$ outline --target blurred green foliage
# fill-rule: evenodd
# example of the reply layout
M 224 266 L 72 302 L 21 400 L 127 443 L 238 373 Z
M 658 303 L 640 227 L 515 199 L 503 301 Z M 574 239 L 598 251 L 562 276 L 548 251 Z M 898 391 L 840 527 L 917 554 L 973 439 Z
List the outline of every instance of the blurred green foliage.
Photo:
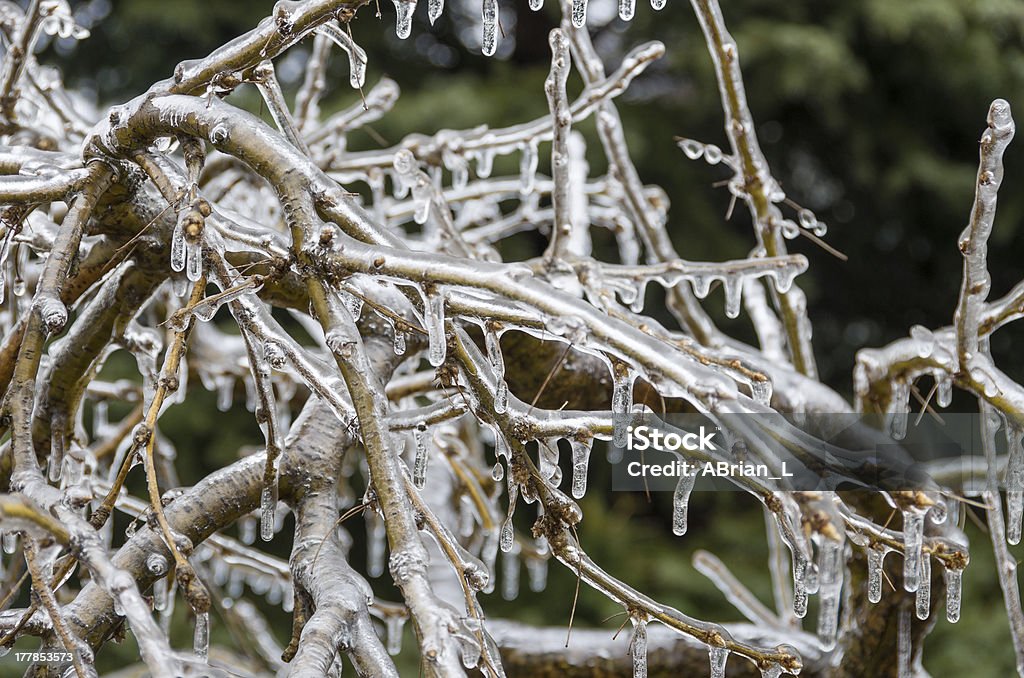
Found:
M 955 243 L 970 211 L 979 137 L 990 100 L 999 96 L 1024 107 L 1024 3 L 1019 0 L 792 0 L 729 0 L 725 17 L 739 45 L 748 94 L 765 152 L 791 198 L 812 209 L 831 226 L 828 242 L 850 257 L 842 263 L 804 239 L 791 247 L 810 256 L 812 269 L 804 276 L 823 379 L 847 393 L 854 351 L 903 337 L 913 323 L 934 327 L 950 323 L 960 280 L 961 260 Z M 662 185 L 672 199 L 671 233 L 682 256 L 692 259 L 743 257 L 754 244 L 748 219 L 740 210 L 727 222 L 728 193 L 714 186 L 724 171 L 687 161 L 671 141 L 676 134 L 725 145 L 718 93 L 705 47 L 688 2 L 674 0 L 660 13 L 641 5 L 629 26 L 615 20 L 597 30 L 594 41 L 613 67 L 627 48 L 651 38 L 663 41 L 669 51 L 620 101 L 633 156 L 644 180 Z M 397 142 L 406 133 L 520 122 L 547 112 L 542 85 L 548 66 L 547 32 L 557 21 L 553 0 L 538 14 L 529 13 L 524 0 L 501 5 L 507 24 L 514 14 L 515 49 L 502 60 L 484 58 L 459 44 L 467 23 L 444 16 L 431 28 L 421 2 L 409 41 L 394 38 L 392 4 L 384 0 L 379 23 L 372 5 L 361 10 L 351 28 L 369 55 L 368 84 L 387 73 L 404 92 L 393 114 L 349 140 L 353 149 Z M 583 546 L 608 570 L 660 600 L 700 617 L 725 620 L 739 617 L 689 564 L 696 548 L 713 550 L 765 601 L 769 597 L 762 519 L 753 501 L 741 494 L 698 494 L 691 505 L 690 533 L 682 540 L 671 537 L 669 497 L 600 491 L 611 483 L 597 451 L 580 531 Z M 143 92 L 153 81 L 170 75 L 177 60 L 201 56 L 270 13 L 271 1 L 117 0 L 91 38 L 58 59 L 70 81 L 96 91 L 100 102 L 112 103 Z M 940 619 L 927 647 L 925 665 L 936 675 L 1005 676 L 1013 671 L 1012 651 L 987 537 L 970 528 L 976 548 L 966 575 L 963 618 L 955 628 Z M 186 483 L 230 460 L 239 444 L 259 440 L 255 424 L 238 406 L 225 416 L 214 411 L 212 397 L 172 409 L 162 426 L 195 473 Z M 1020 279 L 1022 193 L 1011 188 L 1024 178 L 1024 142 L 1011 147 L 990 258 L 994 292 L 999 295 Z M 576 585 L 574 574 L 553 564 L 547 592 L 526 592 L 510 603 L 496 593 L 484 598 L 489 613 L 541 624 L 567 624 Z M 576 624 L 614 629 L 622 622 L 618 607 L 583 586 L 577 603 Z M 331 64 L 332 93 L 324 109 L 353 105 L 359 96 L 347 88 L 347 65 L 340 55 Z M 1012 351 L 1012 328 L 996 334 L 992 344 L 1002 368 L 1020 379 L 1024 361 Z M 135 652 L 130 642 L 101 653 L 107 667 L 123 664 Z M 750 338 L 745 320 L 727 321 L 716 306 L 710 309 L 728 331 Z M 354 560 L 366 557 L 361 528 L 355 526 Z M 595 172 L 603 169 L 595 142 L 588 155 Z M 274 616 L 282 642 L 289 626 L 285 614 Z M 272 548 L 284 556 L 290 546 L 279 536 Z M 215 619 L 214 642 L 228 639 Z M 177 632 L 187 644 L 184 614 Z

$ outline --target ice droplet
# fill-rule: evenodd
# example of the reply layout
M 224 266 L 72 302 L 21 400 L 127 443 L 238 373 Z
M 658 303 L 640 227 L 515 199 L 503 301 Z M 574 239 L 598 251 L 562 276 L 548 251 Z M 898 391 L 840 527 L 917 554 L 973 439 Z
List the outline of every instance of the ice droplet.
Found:
M 444 0 L 429 0 L 428 5 L 428 18 L 432 26 L 443 12 L 444 6 Z
M 172 271 L 179 272 L 184 270 L 186 263 L 186 241 L 183 221 L 179 219 L 173 230 L 172 234 L 170 250 L 170 266 Z
M 952 398 L 952 388 L 953 384 L 951 378 L 945 375 L 938 378 L 938 384 L 937 388 L 936 401 L 939 407 L 946 408 L 950 406 Z
M 742 279 L 738 276 L 728 276 L 724 279 L 725 301 L 725 313 L 728 318 L 737 318 L 739 315 L 741 303 Z
M 527 560 L 526 563 L 528 573 L 530 590 L 533 592 L 540 592 L 545 590 L 547 581 L 548 565 L 547 557 L 535 557 Z
M 386 649 L 391 656 L 396 656 L 401 652 L 403 631 L 406 619 L 404 615 L 398 614 L 388 615 L 385 623 L 386 627 Z
M 889 433 L 895 440 L 902 440 L 906 435 L 909 413 L 910 383 L 904 379 L 896 379 L 891 382 L 891 398 L 889 410 Z
M 946 568 L 944 575 L 947 595 L 946 604 L 946 618 L 951 623 L 956 623 L 960 617 L 960 613 L 962 593 L 962 569 Z
M 899 608 L 898 619 L 897 646 L 897 658 L 898 674 L 899 678 L 912 678 L 913 674 L 911 665 L 912 653 L 911 622 L 911 618 L 909 605 L 903 604 Z
M 443 293 L 439 292 L 426 295 L 424 307 L 424 320 L 428 334 L 428 359 L 430 364 L 435 367 L 439 367 L 444 363 L 446 355 L 446 340 L 444 328 L 445 318 L 444 313 L 445 299 Z
M 539 160 L 537 140 L 534 138 L 521 146 L 520 169 L 520 192 L 524 195 L 529 194 L 533 192 Z
M 509 490 L 508 494 L 509 498 L 509 504 L 507 516 L 501 528 L 499 543 L 500 550 L 505 553 L 512 549 L 514 541 L 514 531 L 513 518 L 518 497 L 518 485 L 510 482 Z
M 685 535 L 687 528 L 688 506 L 690 496 L 696 480 L 696 473 L 684 473 L 679 476 L 673 496 L 672 530 L 674 535 L 679 536 Z
M 614 445 L 618 447 L 625 447 L 627 438 L 627 428 L 629 415 L 632 410 L 633 384 L 635 376 L 628 366 L 623 363 L 615 363 L 612 369 L 613 389 L 611 403 L 611 409 L 613 417 L 613 431 Z
M 903 509 L 904 561 L 903 581 L 905 592 L 916 592 L 920 583 L 923 535 L 924 519 L 924 512 L 916 508 Z
M 415 453 L 413 475 L 413 481 L 415 486 L 420 489 L 424 487 L 428 458 L 426 440 L 426 436 L 427 426 L 425 422 L 418 422 L 414 428 L 413 432 L 415 443 Z
M 659 11 L 663 9 L 666 5 L 666 0 L 651 0 L 651 5 L 654 10 Z
M 931 558 L 926 554 L 922 557 L 921 564 L 921 577 L 915 597 L 916 617 L 921 620 L 926 620 L 929 616 L 929 612 L 931 596 Z
M 921 325 L 913 325 L 910 330 L 910 336 L 917 343 L 916 350 L 919 357 L 923 358 L 927 358 L 934 352 L 935 344 L 935 338 L 933 333 L 927 328 Z
M 491 56 L 496 52 L 497 36 L 498 12 L 497 0 L 482 0 L 482 20 L 483 24 L 482 53 L 486 56 Z
M 571 491 L 573 498 L 577 499 L 581 499 L 585 496 L 587 483 L 588 464 L 591 451 L 591 447 L 592 439 L 580 440 L 574 438 L 570 440 L 573 471 Z
M 629 21 L 633 18 L 635 10 L 635 0 L 619 0 L 619 7 L 618 9 L 620 18 L 625 21 Z
M 823 646 L 827 649 L 834 648 L 838 624 L 840 597 L 843 580 L 843 552 L 844 544 L 830 539 L 825 539 L 819 552 L 820 561 L 819 570 L 819 583 L 820 601 L 818 625 L 818 636 Z
M 394 0 L 396 11 L 396 34 L 398 38 L 405 39 L 409 37 L 411 30 L 412 17 L 415 9 L 416 4 L 415 0 L 410 1 L 404 0 Z
M 584 26 L 586 21 L 587 0 L 572 0 L 571 11 L 571 20 L 573 25 L 578 28 Z
M 207 659 L 209 647 L 209 612 L 196 613 L 193 643 L 194 653 L 203 660 Z
M 519 555 L 516 549 L 503 553 L 502 560 L 502 596 L 504 600 L 510 601 L 514 600 L 518 597 L 520 576 L 520 568 Z
M 1020 543 L 1022 530 L 1022 519 L 1024 519 L 1024 449 L 1022 449 L 1022 440 L 1024 432 L 1018 425 L 1008 423 L 1005 430 L 1007 442 L 1008 460 L 1005 475 L 1005 480 L 1007 503 L 1007 516 L 1006 520 L 1007 540 L 1009 544 L 1016 545 Z
M 757 403 L 768 407 L 770 406 L 773 393 L 773 385 L 770 379 L 766 378 L 760 380 L 755 378 L 751 380 L 750 385 L 752 397 Z
M 186 244 L 186 276 L 189 281 L 196 282 L 202 278 L 202 246 L 201 242 L 194 242 L 188 241 Z
M 807 611 L 808 598 L 807 583 L 807 569 L 809 565 L 808 561 L 802 557 L 798 556 L 794 552 L 793 559 L 794 601 L 794 613 L 797 618 L 805 618 Z
M 275 520 L 276 500 L 274 496 L 274 488 L 268 485 L 263 488 L 261 494 L 261 507 L 260 532 L 262 540 L 268 542 L 272 540 L 275 533 Z
M 869 602 L 873 603 L 877 603 L 881 601 L 883 574 L 883 568 L 886 551 L 879 548 L 873 548 L 868 550 L 868 581 L 867 585 Z
M 404 331 L 403 331 L 397 327 L 394 330 L 393 346 L 395 354 L 400 356 L 405 354 L 406 350 L 406 336 Z
M 494 153 L 492 149 L 486 148 L 481 148 L 476 155 L 476 173 L 479 178 L 484 179 L 489 177 L 493 168 Z

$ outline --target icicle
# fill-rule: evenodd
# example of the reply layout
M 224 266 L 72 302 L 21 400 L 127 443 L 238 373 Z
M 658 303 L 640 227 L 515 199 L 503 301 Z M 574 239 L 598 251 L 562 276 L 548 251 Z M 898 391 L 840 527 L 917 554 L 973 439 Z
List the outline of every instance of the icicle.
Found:
M 491 148 L 481 148 L 476 154 L 476 173 L 478 178 L 485 179 L 490 176 L 493 168 L 494 152 Z
M 189 242 L 186 242 L 186 276 L 189 281 L 196 282 L 200 280 L 202 276 L 202 246 L 201 242 Z
M 365 83 L 365 77 L 367 61 L 367 56 L 364 50 L 356 44 L 350 35 L 334 23 L 330 23 L 319 26 L 317 31 L 331 40 L 348 55 L 350 68 L 350 84 L 353 89 L 360 89 Z M 399 24 L 401 21 L 402 8 L 397 8 L 399 15 Z M 405 36 L 398 35 L 402 38 L 407 37 L 408 31 Z M 411 12 L 408 20 L 411 21 Z M 415 5 L 413 1 L 412 5 L 413 9 Z
M 843 552 L 844 544 L 830 539 L 825 539 L 819 551 L 820 562 L 819 571 L 819 580 L 820 602 L 818 625 L 818 636 L 825 649 L 831 649 L 835 645 L 839 611 L 840 596 L 843 580 Z
M 364 305 L 363 301 L 360 297 L 350 293 L 341 293 L 340 295 L 349 313 L 354 321 L 359 321 Z
M 239 520 L 239 539 L 243 544 L 248 545 L 255 543 L 256 537 L 256 522 L 252 518 L 252 517 L 248 515 Z
M 546 589 L 548 568 L 548 562 L 546 558 L 539 557 L 537 558 L 531 558 L 526 561 L 530 590 L 533 592 L 540 592 Z
M 520 146 L 521 155 L 520 162 L 520 193 L 524 195 L 529 194 L 533 192 L 539 159 L 536 138 L 532 138 L 529 142 Z
M 904 590 L 908 592 L 916 592 L 920 582 L 924 518 L 924 512 L 915 507 L 902 510 L 903 518 L 904 550 L 904 567 L 903 576 Z
M 761 678 L 779 678 L 785 672 L 782 666 L 778 664 L 771 664 L 760 669 L 761 673 Z
M 725 647 L 709 646 L 710 672 L 710 678 L 725 678 L 725 674 L 726 666 L 729 654 L 729 650 Z
M 870 548 L 867 553 L 868 559 L 868 579 L 867 583 L 868 599 L 871 603 L 877 603 L 881 601 L 884 559 L 887 551 L 880 548 Z
M 587 0 L 572 0 L 571 13 L 571 19 L 574 26 L 578 28 L 583 27 L 586 21 Z
M 387 616 L 385 624 L 386 626 L 386 649 L 391 656 L 397 656 L 401 651 L 403 633 L 406 617 L 400 614 L 395 614 Z
M 511 601 L 517 599 L 519 592 L 520 570 L 519 554 L 517 549 L 513 549 L 503 553 L 502 559 L 503 571 L 503 577 L 502 596 L 504 600 Z
M 952 398 L 952 379 L 943 372 L 943 375 L 937 378 L 937 386 L 936 401 L 939 407 L 946 408 L 950 406 Z
M 573 437 L 570 441 L 573 470 L 571 493 L 574 499 L 581 499 L 585 496 L 587 483 L 588 464 L 591 451 L 592 439 L 580 440 Z
M 648 643 L 647 624 L 646 620 L 635 616 L 631 616 L 631 621 L 633 625 L 633 631 L 629 645 L 629 649 L 632 660 L 633 670 L 633 678 L 646 678 L 648 674 L 647 668 L 647 649 Z
M 274 495 L 274 488 L 268 485 L 263 488 L 261 494 L 261 502 L 260 533 L 262 541 L 270 541 L 274 538 L 275 530 L 275 519 L 276 501 Z
M 413 430 L 415 445 L 415 454 L 413 476 L 413 481 L 415 486 L 420 489 L 424 487 L 428 458 L 426 440 L 427 425 L 423 422 L 418 422 Z
M 518 497 L 518 485 L 510 482 L 508 496 L 509 494 L 509 504 L 507 516 L 501 528 L 499 546 L 502 552 L 508 552 L 513 548 L 514 542 L 514 531 L 513 518 Z
M 794 266 L 788 266 L 781 268 L 772 270 L 769 273 L 776 291 L 780 294 L 788 293 L 797 275 L 802 272 L 802 268 Z
M 915 596 L 916 614 L 917 618 L 921 620 L 926 620 L 929 616 L 931 596 L 931 559 L 926 553 L 921 560 L 921 579 Z
M 1007 442 L 1008 460 L 1005 475 L 1005 480 L 1007 503 L 1007 516 L 1006 520 L 1007 540 L 1009 544 L 1016 545 L 1020 543 L 1022 530 L 1022 518 L 1024 518 L 1024 449 L 1022 449 L 1022 438 L 1024 438 L 1024 431 L 1017 425 L 1008 423 L 1005 429 Z
M 492 528 L 484 532 L 480 550 L 480 559 L 483 563 L 488 573 L 495 573 L 495 563 L 499 546 L 499 529 Z M 489 577 L 489 582 L 493 582 L 495 577 Z
M 183 220 L 179 219 L 173 229 L 170 250 L 170 266 L 173 271 L 180 272 L 185 269 L 186 261 L 186 239 Z
M 627 426 L 632 409 L 633 385 L 634 376 L 626 363 L 615 362 L 612 369 L 613 389 L 611 403 L 611 409 L 613 417 L 613 440 L 615 447 L 625 447 L 627 440 Z
M 13 532 L 4 532 L 0 538 L 0 542 L 2 542 L 2 548 L 3 552 L 9 555 L 16 552 L 18 543 L 18 535 Z
M 770 379 L 766 378 L 761 380 L 755 378 L 751 380 L 750 385 L 752 398 L 759 404 L 770 408 L 773 392 L 773 385 Z
M 496 413 L 501 414 L 507 410 L 508 394 L 507 384 L 504 379 L 505 367 L 498 334 L 493 328 L 489 327 L 485 329 L 485 345 L 488 359 L 491 364 L 494 377 L 496 381 L 496 391 L 494 401 L 494 409 Z
M 947 597 L 946 602 L 946 618 L 951 623 L 956 623 L 960 617 L 960 613 L 962 593 L 962 569 L 946 568 L 944 574 Z
M 155 611 L 160 612 L 167 608 L 168 583 L 166 578 L 161 577 L 154 582 L 153 587 L 153 607 Z
M 207 659 L 209 647 L 209 612 L 196 613 L 194 635 L 194 653 L 203 660 Z
M 696 474 L 684 473 L 679 476 L 673 496 L 672 530 L 674 535 L 679 536 L 685 535 L 687 528 L 688 502 L 696 479 Z
M 60 480 L 65 452 L 65 435 L 64 437 L 62 418 L 56 418 L 52 425 L 51 446 L 51 453 L 48 462 L 48 476 L 50 480 L 56 482 Z
M 902 440 L 906 434 L 909 412 L 910 383 L 902 379 L 896 379 L 891 384 L 891 400 L 889 410 L 889 423 L 890 435 L 897 440 Z
M 396 11 L 396 34 L 398 38 L 405 39 L 409 37 L 411 30 L 411 23 L 416 4 L 415 0 L 410 1 L 402 0 L 394 0 Z
M 797 618 L 805 618 L 807 611 L 808 598 L 807 585 L 807 570 L 809 563 L 802 557 L 798 557 L 794 552 L 793 559 L 794 601 L 794 613 Z
M 385 567 L 386 543 L 386 534 L 383 519 L 375 512 L 369 510 L 366 514 L 367 532 L 367 572 L 370 577 L 379 577 L 384 573 Z
M 619 15 L 622 20 L 629 21 L 633 18 L 635 10 L 635 0 L 619 0 Z
M 491 56 L 495 53 L 497 40 L 498 9 L 497 0 L 482 0 L 482 14 L 483 28 L 482 53 L 486 56 Z
M 426 295 L 424 306 L 424 320 L 428 334 L 428 359 L 430 364 L 435 367 L 441 366 L 444 362 L 446 355 L 446 339 L 444 329 L 445 318 L 444 313 L 445 299 L 443 293 L 436 291 L 432 294 Z
M 898 614 L 897 657 L 898 674 L 899 678 L 912 678 L 913 674 L 911 665 L 912 653 L 911 620 L 910 609 L 908 605 L 901 604 Z
M 393 341 L 393 346 L 395 354 L 400 356 L 405 354 L 406 350 L 406 333 L 396 326 L 393 333 L 394 336 Z
M 728 318 L 737 318 L 740 311 L 741 302 L 742 280 L 739 276 L 726 276 L 723 283 L 725 294 L 725 313 Z
M 538 450 L 538 469 L 542 478 L 554 486 L 559 486 L 561 479 L 561 470 L 559 466 L 559 452 L 557 439 L 552 439 L 548 440 L 540 440 Z
M 444 0 L 429 0 L 428 5 L 428 18 L 432 26 L 443 12 L 444 6 Z
M 219 411 L 224 412 L 230 410 L 233 402 L 234 386 L 235 386 L 233 377 L 229 375 L 222 375 L 217 378 L 217 399 L 216 406 Z
M 711 286 L 713 282 L 713 278 L 709 276 L 698 274 L 694 274 L 690 280 L 695 296 L 701 299 L 705 298 L 709 294 Z

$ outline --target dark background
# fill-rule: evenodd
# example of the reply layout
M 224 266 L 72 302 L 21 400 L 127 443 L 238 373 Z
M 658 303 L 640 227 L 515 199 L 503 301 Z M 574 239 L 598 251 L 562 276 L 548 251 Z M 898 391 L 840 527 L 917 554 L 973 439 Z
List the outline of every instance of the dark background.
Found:
M 956 243 L 970 213 L 978 146 L 990 100 L 1001 96 L 1022 110 L 1024 2 L 1013 0 L 790 0 L 728 0 L 725 19 L 738 42 L 748 95 L 765 153 L 791 199 L 815 210 L 830 227 L 827 241 L 850 257 L 843 263 L 802 238 L 790 248 L 808 255 L 812 267 L 799 281 L 808 294 L 822 379 L 849 397 L 854 352 L 904 336 L 917 323 L 934 328 L 950 324 L 959 287 L 962 261 Z M 748 216 L 740 209 L 726 222 L 727 191 L 713 187 L 726 170 L 687 160 L 672 142 L 675 134 L 727 146 L 711 64 L 689 2 L 673 0 L 659 13 L 640 1 L 629 25 L 614 18 L 614 0 L 591 0 L 591 28 L 610 71 L 629 47 L 654 38 L 667 44 L 667 56 L 650 68 L 619 101 L 633 157 L 644 181 L 661 185 L 671 197 L 670 232 L 683 258 L 716 260 L 745 256 L 754 244 Z M 542 86 L 549 66 L 547 33 L 558 19 L 552 0 L 537 14 L 522 0 L 500 3 L 505 36 L 494 59 L 479 55 L 479 6 L 454 0 L 433 28 L 421 1 L 409 40 L 395 38 L 393 3 L 381 0 L 381 21 L 365 6 L 351 25 L 355 38 L 369 54 L 367 85 L 387 73 L 403 88 L 399 104 L 372 129 L 391 145 L 408 133 L 522 122 L 548 112 Z M 689 564 L 692 551 L 704 547 L 717 553 L 764 600 L 770 599 L 761 516 L 752 500 L 737 493 L 700 494 L 691 502 L 690 534 L 678 540 L 670 535 L 670 497 L 603 491 L 610 479 L 598 452 L 594 459 L 580 534 L 584 546 L 599 563 L 640 589 L 695 616 L 723 621 L 739 617 Z M 57 44 L 40 59 L 59 63 L 70 83 L 92 92 L 99 104 L 116 103 L 144 91 L 153 81 L 170 75 L 177 61 L 204 55 L 270 13 L 273 3 L 241 0 L 93 1 L 76 6 L 83 23 L 92 23 L 92 37 L 76 46 Z M 925 665 L 935 676 L 1012 674 L 1013 655 L 987 538 L 971 527 L 975 547 L 965 578 L 963 619 L 955 627 L 940 619 L 927 645 Z M 216 414 L 212 394 L 175 409 L 162 427 L 185 451 L 204 450 L 194 467 L 197 474 L 231 459 L 240 441 L 259 442 L 259 431 L 243 411 Z M 1023 142 L 1010 147 L 989 259 L 995 297 L 1020 280 Z M 557 626 L 567 624 L 576 579 L 553 563 L 549 590 L 505 602 L 495 593 L 483 601 L 490 614 Z M 335 50 L 325 112 L 356 103 L 344 55 Z M 583 587 L 576 612 L 576 624 L 595 626 L 621 609 Z M 1000 367 L 1017 378 L 1024 367 L 1008 328 L 991 341 Z M 298 74 L 308 42 L 278 60 L 280 75 Z M 728 331 L 751 337 L 746 320 L 726 321 L 714 294 L 708 308 Z M 590 122 L 579 126 L 588 136 L 593 174 L 604 170 Z M 125 646 L 100 653 L 111 665 L 121 662 L 134 651 Z M 359 131 L 348 140 L 351 148 L 370 148 L 380 141 Z M 279 616 L 278 639 L 285 641 L 289 623 Z M 283 534 L 272 545 L 284 555 L 289 546 Z M 362 530 L 355 528 L 357 562 L 361 558 Z M 214 641 L 227 641 L 214 618 Z M 622 619 L 603 622 L 611 634 Z M 581 88 L 573 74 L 569 96 Z M 183 619 L 179 640 L 188 643 Z

